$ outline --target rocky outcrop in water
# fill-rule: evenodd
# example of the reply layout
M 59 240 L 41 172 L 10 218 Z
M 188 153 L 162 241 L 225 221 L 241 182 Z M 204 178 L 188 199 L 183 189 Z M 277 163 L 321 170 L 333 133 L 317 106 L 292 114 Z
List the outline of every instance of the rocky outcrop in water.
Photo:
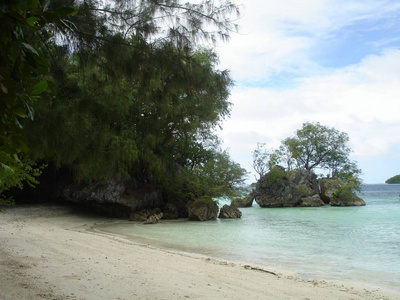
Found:
M 316 174 L 309 170 L 302 169 L 304 170 L 298 170 L 294 172 L 290 173 L 289 177 L 293 183 L 295 183 L 300 194 L 301 200 L 298 206 L 305 207 L 310 207 L 323 206 L 324 204 L 320 197 L 319 184 Z
M 194 221 L 200 221 L 215 220 L 217 217 L 219 209 L 218 206 L 215 201 L 211 200 L 204 200 L 200 199 L 193 202 L 188 205 L 188 216 L 189 220 Z
M 324 203 L 329 204 L 332 206 L 362 206 L 366 205 L 365 201 L 359 197 L 355 193 L 347 192 L 340 192 L 340 186 L 338 181 L 334 179 L 322 179 L 321 182 L 321 192 L 320 196 Z
M 257 182 L 255 192 L 254 190 L 255 200 L 259 206 L 264 207 L 288 207 L 299 206 L 301 201 L 301 195 L 297 188 L 297 185 L 288 178 L 284 168 L 279 166 L 275 166 L 271 171 L 266 174 Z
M 333 206 L 360 206 L 365 205 L 365 202 L 355 194 L 349 191 L 342 191 L 340 183 L 337 179 L 324 179 L 319 182 L 316 175 L 312 171 L 306 170 L 298 170 L 289 172 L 285 172 L 284 168 L 276 165 L 272 170 L 262 177 L 256 184 L 256 189 L 247 197 L 250 198 L 254 196 L 257 203 L 262 207 L 293 207 L 297 206 L 304 207 L 309 207 L 322 206 L 326 204 Z
M 302 196 L 301 201 L 299 205 L 301 207 L 313 207 L 324 206 L 325 204 L 321 199 L 319 195 L 320 194 L 314 194 L 313 196 L 303 197 Z
M 220 210 L 219 216 L 217 217 L 222 218 L 241 218 L 242 214 L 242 213 L 238 208 L 234 206 L 224 205 Z
M 330 201 L 330 205 L 333 206 L 364 206 L 366 205 L 365 201 L 356 195 L 354 194 L 351 195 L 347 197 L 339 197 L 333 196 Z
M 253 193 L 251 192 L 247 197 L 243 198 L 236 198 L 231 201 L 231 206 L 240 207 L 252 207 L 253 203 L 255 197 Z

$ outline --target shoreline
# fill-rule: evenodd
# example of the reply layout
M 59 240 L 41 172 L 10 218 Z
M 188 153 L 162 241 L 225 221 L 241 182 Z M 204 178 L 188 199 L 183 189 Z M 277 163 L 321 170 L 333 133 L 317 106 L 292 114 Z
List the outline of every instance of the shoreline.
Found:
M 96 231 L 96 225 L 118 222 L 122 221 L 79 212 L 75 206 L 41 204 L 6 208 L 0 214 L 0 282 L 1 288 L 0 299 L 183 299 L 192 298 L 217 299 L 399 299 L 398 293 L 383 288 L 369 287 L 364 283 L 356 283 L 322 280 L 299 280 L 296 275 L 274 270 L 268 270 L 255 265 L 245 265 L 195 254 L 163 249 L 150 245 L 136 243 L 124 238 L 123 236 Z

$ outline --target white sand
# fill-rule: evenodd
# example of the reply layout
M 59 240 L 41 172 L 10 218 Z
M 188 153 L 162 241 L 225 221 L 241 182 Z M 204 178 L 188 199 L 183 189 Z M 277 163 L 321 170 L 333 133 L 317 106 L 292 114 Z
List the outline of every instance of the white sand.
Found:
M 41 205 L 9 208 L 0 213 L 0 299 L 189 299 L 344 299 L 400 299 L 398 294 L 380 289 L 352 286 L 345 283 L 318 281 L 302 281 L 293 276 L 280 274 L 274 275 L 263 271 L 246 268 L 242 265 L 171 252 L 133 243 L 122 238 L 98 233 L 89 230 L 94 223 L 112 222 L 108 219 L 85 215 L 70 207 Z

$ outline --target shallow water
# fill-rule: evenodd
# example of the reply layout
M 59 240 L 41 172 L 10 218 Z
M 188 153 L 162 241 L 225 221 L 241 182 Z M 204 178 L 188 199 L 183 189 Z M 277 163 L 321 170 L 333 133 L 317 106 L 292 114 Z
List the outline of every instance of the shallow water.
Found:
M 138 242 L 181 251 L 185 251 L 227 260 L 260 265 L 272 269 L 280 269 L 296 272 L 301 278 L 314 279 L 335 279 L 365 282 L 378 286 L 385 286 L 400 289 L 400 185 L 376 184 L 378 185 L 365 185 L 360 195 L 368 204 L 363 207 L 332 207 L 328 206 L 313 208 L 261 208 L 255 204 L 252 208 L 242 208 L 243 215 L 241 219 L 220 220 L 204 222 L 172 221 L 163 221 L 155 225 L 145 225 L 134 223 L 124 223 L 100 226 L 100 230 L 111 233 L 123 234 L 128 238 Z M 221 205 L 225 204 L 222 200 Z

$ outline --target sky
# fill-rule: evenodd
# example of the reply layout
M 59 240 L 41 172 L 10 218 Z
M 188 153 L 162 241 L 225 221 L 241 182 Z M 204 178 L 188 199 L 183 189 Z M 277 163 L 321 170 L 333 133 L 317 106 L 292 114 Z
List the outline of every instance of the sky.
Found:
M 228 149 L 232 159 L 250 172 L 248 183 L 256 180 L 251 166 L 252 154 L 258 143 L 266 143 L 267 148 L 276 149 L 283 139 L 290 136 L 306 122 L 317 122 L 347 133 L 350 139 L 349 145 L 353 150 L 351 157 L 363 171 L 362 178 L 364 183 L 381 183 L 400 172 L 400 0 L 247 0 L 243 3 L 233 1 L 242 7 L 242 15 L 238 21 L 240 33 L 234 33 L 228 43 L 217 45 L 216 49 L 220 59 L 219 70 L 228 69 L 235 83 L 229 101 L 233 104 L 230 118 L 222 124 L 223 128 L 218 134 L 223 142 L 223 147 Z

